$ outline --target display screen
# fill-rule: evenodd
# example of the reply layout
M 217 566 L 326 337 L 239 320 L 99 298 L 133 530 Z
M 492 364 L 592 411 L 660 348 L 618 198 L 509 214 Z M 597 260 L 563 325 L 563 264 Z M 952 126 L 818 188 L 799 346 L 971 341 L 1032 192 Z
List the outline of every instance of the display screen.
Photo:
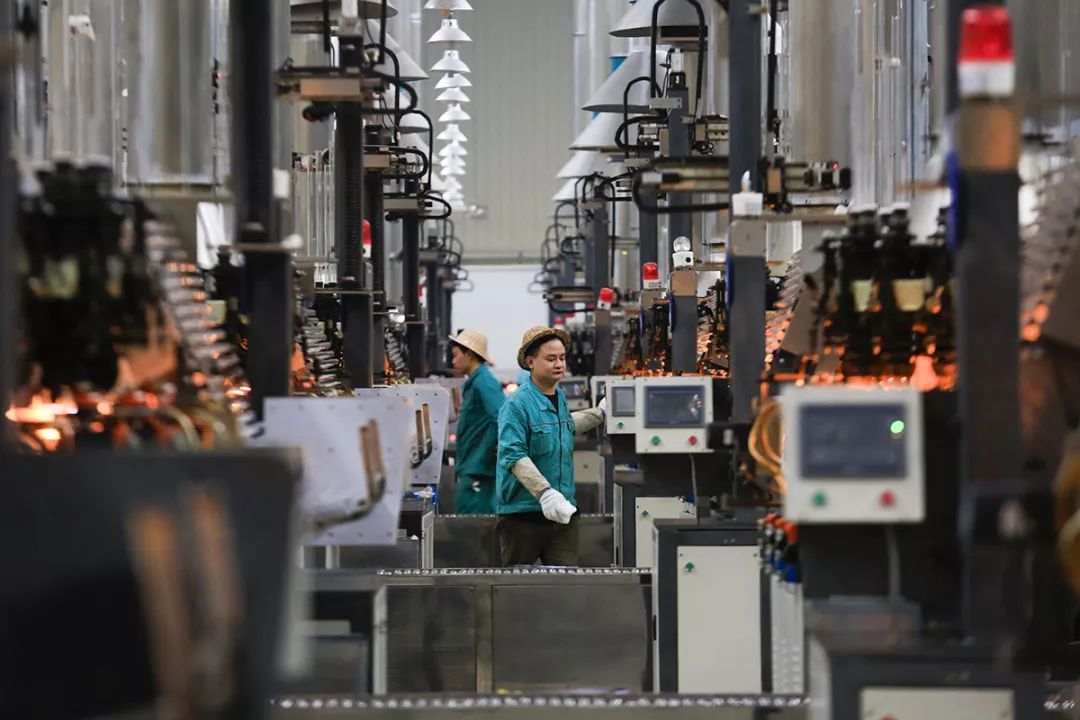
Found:
M 636 411 L 635 404 L 635 386 L 614 386 L 612 390 L 609 402 L 612 416 L 617 417 L 629 417 L 634 416 Z
M 803 479 L 901 479 L 907 475 L 907 439 L 911 429 L 907 427 L 905 406 L 898 404 L 875 405 L 806 405 L 800 408 L 800 468 Z
M 568 399 L 579 399 L 587 396 L 587 389 L 585 381 L 577 380 L 575 381 L 565 381 L 560 383 L 560 385 Z
M 645 387 L 645 427 L 700 427 L 704 425 L 705 407 L 704 409 L 705 389 L 702 385 L 687 386 Z

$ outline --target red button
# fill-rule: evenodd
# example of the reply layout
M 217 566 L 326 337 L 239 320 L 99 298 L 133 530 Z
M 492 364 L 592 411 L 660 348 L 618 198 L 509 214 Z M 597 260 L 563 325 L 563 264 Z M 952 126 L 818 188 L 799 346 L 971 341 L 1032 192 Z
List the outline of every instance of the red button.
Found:
M 696 436 L 690 436 L 689 439 L 689 444 L 693 446 L 697 444 L 698 440 Z
M 880 504 L 885 507 L 892 507 L 895 503 L 896 499 L 894 494 L 890 491 L 884 491 L 880 497 Z

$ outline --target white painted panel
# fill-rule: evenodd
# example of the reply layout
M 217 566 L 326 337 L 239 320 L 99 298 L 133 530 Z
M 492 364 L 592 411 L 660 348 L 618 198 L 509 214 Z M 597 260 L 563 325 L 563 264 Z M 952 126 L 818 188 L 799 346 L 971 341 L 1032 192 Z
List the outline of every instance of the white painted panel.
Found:
M 516 355 L 524 332 L 531 326 L 548 324 L 547 307 L 541 295 L 529 292 L 529 285 L 537 269 L 531 266 L 509 265 L 468 266 L 469 277 L 474 286 L 472 291 L 455 293 L 453 299 L 453 329 L 471 328 L 486 333 L 489 341 L 489 356 L 498 374 L 508 370 L 512 377 L 517 371 Z
M 679 546 L 676 571 L 678 591 L 678 693 L 762 693 L 761 672 L 761 620 L 760 573 L 757 547 L 747 546 Z
M 636 549 L 635 566 L 641 568 L 653 567 L 654 554 L 653 537 L 654 524 L 656 519 L 693 519 L 695 515 L 693 507 L 685 499 L 676 497 L 645 497 L 635 499 L 635 527 Z
M 1012 691 L 1004 689 L 881 688 L 864 688 L 861 693 L 861 717 L 866 720 L 1012 720 L 1014 700 Z

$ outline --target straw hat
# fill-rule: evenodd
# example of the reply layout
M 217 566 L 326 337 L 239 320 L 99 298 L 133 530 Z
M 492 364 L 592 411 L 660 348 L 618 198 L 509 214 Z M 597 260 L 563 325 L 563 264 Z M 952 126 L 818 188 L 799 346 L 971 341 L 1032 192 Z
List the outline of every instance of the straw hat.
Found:
M 486 335 L 477 330 L 465 329 L 455 336 L 453 335 L 449 336 L 449 340 L 473 352 L 485 363 L 489 362 L 488 357 L 488 341 Z
M 565 347 L 569 349 L 571 342 L 571 338 L 568 332 L 562 329 L 543 326 L 535 326 L 525 332 L 517 357 L 519 367 L 528 370 L 526 362 L 526 354 L 530 347 L 536 344 L 552 339 L 556 338 L 562 341 Z

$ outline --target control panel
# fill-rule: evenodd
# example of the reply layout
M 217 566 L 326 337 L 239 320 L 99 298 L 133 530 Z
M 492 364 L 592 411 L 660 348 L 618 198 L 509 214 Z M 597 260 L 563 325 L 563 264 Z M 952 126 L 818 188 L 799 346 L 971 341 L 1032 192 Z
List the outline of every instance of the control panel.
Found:
M 610 379 L 607 384 L 607 395 L 606 430 L 609 435 L 630 434 L 635 434 L 639 427 L 636 403 L 637 389 L 637 380 L 633 378 L 623 378 L 619 377 Z
M 712 378 L 691 376 L 671 377 L 636 377 L 637 382 L 635 403 L 638 426 L 636 430 L 635 449 L 638 454 L 680 454 L 713 452 L 707 447 L 706 431 L 713 418 Z
M 797 523 L 917 523 L 925 518 L 922 404 L 920 393 L 912 388 L 895 388 L 838 386 L 787 387 L 781 396 L 784 439 L 782 466 L 787 485 L 784 516 Z
M 571 376 L 573 377 L 566 377 L 559 381 L 559 385 L 562 389 L 566 398 L 568 409 L 572 412 L 589 408 L 591 404 L 589 393 L 590 386 L 587 378 Z

